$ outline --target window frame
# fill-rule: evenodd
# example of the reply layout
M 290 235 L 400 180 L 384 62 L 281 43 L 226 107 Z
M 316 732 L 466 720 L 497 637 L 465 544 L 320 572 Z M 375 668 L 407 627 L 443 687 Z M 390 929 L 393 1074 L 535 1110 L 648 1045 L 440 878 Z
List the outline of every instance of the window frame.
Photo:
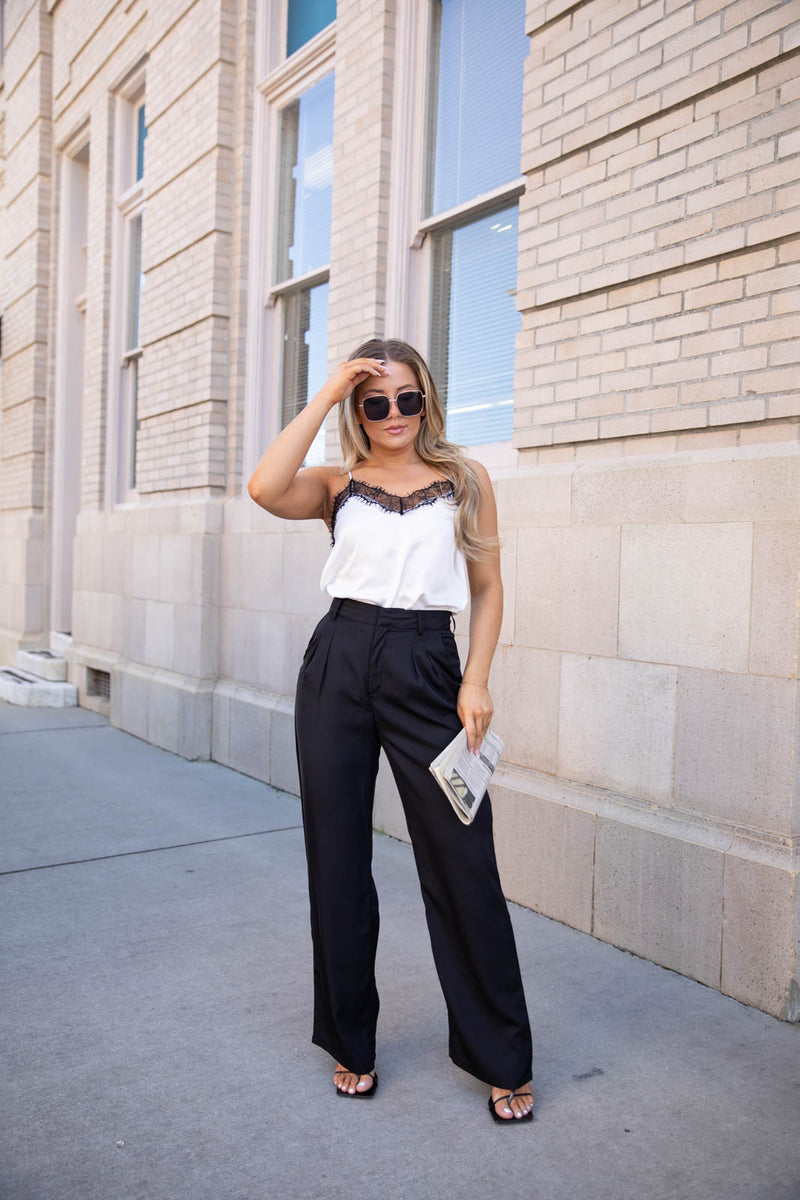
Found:
M 400 330 L 412 343 L 425 348 L 427 358 L 431 353 L 434 242 L 437 234 L 460 228 L 495 212 L 513 207 L 525 190 L 526 180 L 521 174 L 499 186 L 444 211 L 427 216 L 425 210 L 433 172 L 434 141 L 431 118 L 432 92 L 436 85 L 437 65 L 434 61 L 439 0 L 428 0 L 427 5 L 404 5 L 399 18 L 393 109 L 407 114 L 406 126 L 395 134 L 392 150 L 392 179 L 402 181 L 390 230 L 387 274 L 397 283 L 387 298 L 387 328 Z M 508 440 L 468 446 L 470 455 L 490 467 L 516 467 L 519 458 L 510 434 Z
M 105 497 L 107 509 L 138 501 L 138 491 L 135 485 L 138 377 L 142 355 L 141 336 L 137 347 L 127 345 L 129 311 L 132 225 L 146 212 L 144 172 L 137 180 L 138 115 L 145 102 L 145 69 L 139 68 L 114 95 L 114 155 L 111 269 L 111 296 L 109 319 L 108 430 Z M 141 288 L 139 288 L 139 332 L 141 332 Z
M 330 263 L 290 279 L 275 281 L 279 208 L 279 176 L 281 145 L 281 111 L 335 69 L 336 22 L 332 23 L 289 57 L 279 56 L 282 48 L 285 52 L 287 4 L 277 6 L 262 4 L 258 13 L 262 26 L 257 41 L 257 78 L 254 111 L 253 152 L 253 202 L 251 212 L 249 290 L 247 345 L 252 348 L 247 360 L 242 483 L 243 489 L 266 445 L 280 432 L 283 407 L 283 297 L 329 281 Z

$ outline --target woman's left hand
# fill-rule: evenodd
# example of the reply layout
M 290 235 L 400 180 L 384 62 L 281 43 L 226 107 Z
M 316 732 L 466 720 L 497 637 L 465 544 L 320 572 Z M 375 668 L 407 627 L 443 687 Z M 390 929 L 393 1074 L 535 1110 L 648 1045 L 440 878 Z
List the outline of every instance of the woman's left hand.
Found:
M 478 752 L 484 736 L 490 725 L 493 713 L 493 704 L 487 687 L 463 681 L 459 691 L 457 703 L 458 716 L 466 730 L 469 749 L 474 753 Z

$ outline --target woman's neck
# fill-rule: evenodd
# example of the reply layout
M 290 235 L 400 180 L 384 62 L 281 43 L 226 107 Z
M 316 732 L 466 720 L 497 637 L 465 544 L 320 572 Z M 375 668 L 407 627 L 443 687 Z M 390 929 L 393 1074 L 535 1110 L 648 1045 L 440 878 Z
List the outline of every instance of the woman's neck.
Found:
M 399 474 L 407 472 L 426 465 L 413 446 L 394 452 L 382 449 L 376 452 L 371 453 L 369 457 L 359 463 L 358 467 L 384 471 L 389 474 L 394 473 Z

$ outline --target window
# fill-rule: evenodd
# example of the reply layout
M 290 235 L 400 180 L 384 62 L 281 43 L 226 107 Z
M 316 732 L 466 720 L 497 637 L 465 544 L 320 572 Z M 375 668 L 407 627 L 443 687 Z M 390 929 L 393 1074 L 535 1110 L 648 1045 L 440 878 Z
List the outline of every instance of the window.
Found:
M 270 440 L 305 406 L 326 380 L 328 351 L 328 281 L 330 269 L 335 38 L 335 2 L 268 4 L 263 0 L 258 11 L 254 144 L 255 148 L 250 237 L 248 344 L 259 351 L 248 356 L 243 451 L 243 482 L 248 477 Z M 324 462 L 326 437 L 321 430 L 305 459 L 308 466 Z M 290 53 L 297 42 L 292 58 L 286 57 L 288 20 Z
M 309 41 L 336 18 L 336 0 L 288 0 L 287 25 L 287 42 L 286 51 L 288 57 Z
M 112 267 L 113 289 L 111 331 L 111 382 L 109 396 L 113 409 L 110 415 L 112 454 L 109 503 L 132 500 L 136 495 L 139 367 L 142 354 L 141 339 L 141 307 L 145 276 L 142 269 L 142 239 L 143 233 L 145 149 L 147 130 L 143 87 L 140 81 L 137 90 L 119 98 L 117 127 L 116 180 L 116 204 L 117 214 Z
M 281 428 L 290 422 L 325 382 L 327 362 L 328 282 L 330 248 L 333 147 L 333 75 L 329 73 L 280 110 L 280 160 L 277 234 L 272 295 L 280 307 L 282 357 Z M 320 431 L 306 458 L 307 466 L 324 462 L 324 430 Z
M 451 440 L 470 445 L 509 440 L 512 429 L 514 349 L 521 321 L 515 305 L 517 265 L 517 198 L 523 187 L 519 177 L 524 59 L 527 53 L 524 0 L 500 0 L 488 6 L 481 0 L 443 0 L 435 6 L 430 63 L 428 128 L 428 161 L 422 230 L 432 240 L 431 363 L 447 409 L 447 432 Z

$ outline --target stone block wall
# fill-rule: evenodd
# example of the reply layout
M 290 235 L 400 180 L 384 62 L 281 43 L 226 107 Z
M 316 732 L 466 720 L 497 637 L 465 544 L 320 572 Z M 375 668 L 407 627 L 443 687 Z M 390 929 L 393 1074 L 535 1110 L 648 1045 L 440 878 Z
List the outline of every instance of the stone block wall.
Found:
M 794 938 L 796 850 L 800 819 L 796 750 L 800 567 L 800 453 L 779 446 L 555 467 L 496 481 L 504 540 L 517 565 L 506 577 L 510 609 L 492 679 L 497 725 L 506 735 L 506 765 L 495 791 L 496 833 L 504 882 L 511 898 L 789 1019 L 800 1017 Z M 553 488 L 534 525 L 517 500 L 532 480 L 541 496 Z M 769 911 L 754 903 L 759 878 L 772 903 Z

